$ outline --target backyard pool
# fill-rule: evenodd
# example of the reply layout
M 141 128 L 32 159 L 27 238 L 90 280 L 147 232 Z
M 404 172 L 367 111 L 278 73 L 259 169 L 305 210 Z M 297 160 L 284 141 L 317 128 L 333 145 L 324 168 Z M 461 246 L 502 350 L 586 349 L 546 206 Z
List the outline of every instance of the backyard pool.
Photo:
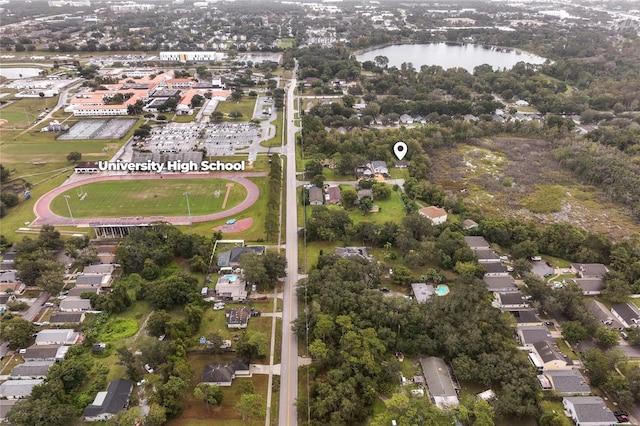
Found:
M 238 276 L 234 274 L 230 274 L 228 275 L 224 275 L 223 277 L 227 279 L 231 282 L 233 282 L 237 280 Z
M 443 284 L 441 284 L 437 286 L 435 291 L 436 295 L 441 296 L 443 296 L 449 294 L 450 290 L 448 286 Z

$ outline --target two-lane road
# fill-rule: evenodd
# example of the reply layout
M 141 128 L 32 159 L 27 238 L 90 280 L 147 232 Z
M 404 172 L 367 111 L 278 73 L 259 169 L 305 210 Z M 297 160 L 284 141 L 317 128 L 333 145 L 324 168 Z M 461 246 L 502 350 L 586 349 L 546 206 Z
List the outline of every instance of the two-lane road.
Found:
M 297 71 L 297 65 L 293 72 L 293 78 L 288 82 L 286 105 L 287 143 L 285 152 L 287 157 L 286 172 L 286 240 L 287 276 L 285 282 L 283 301 L 282 349 L 281 358 L 281 379 L 279 413 L 279 426 L 297 426 L 297 417 L 296 402 L 298 394 L 298 344 L 297 337 L 292 330 L 292 325 L 298 314 L 296 291 L 298 273 L 297 200 L 295 141 L 295 134 L 297 130 L 294 121 L 294 90 L 296 86 L 295 76 Z

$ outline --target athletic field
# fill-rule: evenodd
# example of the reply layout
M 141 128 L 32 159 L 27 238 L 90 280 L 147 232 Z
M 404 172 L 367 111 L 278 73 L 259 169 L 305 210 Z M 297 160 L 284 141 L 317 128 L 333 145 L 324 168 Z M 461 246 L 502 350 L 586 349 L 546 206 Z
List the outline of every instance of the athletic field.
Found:
M 232 184 L 226 204 L 225 210 L 237 205 L 247 197 L 246 187 L 224 179 L 186 179 L 166 179 L 111 181 L 91 183 L 71 189 L 56 197 L 51 204 L 51 211 L 60 216 L 69 217 L 69 212 L 63 195 L 68 195 L 69 206 L 74 218 L 109 217 L 168 216 L 187 216 L 188 212 L 186 191 L 188 196 L 191 215 L 195 216 L 221 212 L 227 189 L 227 184 Z

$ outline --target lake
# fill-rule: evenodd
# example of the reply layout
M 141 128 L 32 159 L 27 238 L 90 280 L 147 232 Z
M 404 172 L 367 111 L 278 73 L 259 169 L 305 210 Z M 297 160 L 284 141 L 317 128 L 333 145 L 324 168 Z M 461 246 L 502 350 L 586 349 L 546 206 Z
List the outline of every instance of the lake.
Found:
M 38 76 L 42 69 L 36 68 L 0 68 L 0 75 L 9 79 L 16 79 L 33 77 Z
M 369 51 L 357 56 L 358 62 L 373 61 L 376 56 L 386 56 L 389 60 L 388 65 L 400 68 L 402 63 L 411 62 L 414 68 L 419 70 L 422 65 L 438 65 L 445 69 L 458 67 L 466 69 L 471 73 L 476 66 L 487 64 L 491 65 L 494 70 L 505 68 L 509 69 L 519 62 L 524 62 L 534 64 L 543 64 L 547 59 L 519 50 L 471 44 L 461 45 L 452 45 L 444 43 L 432 43 L 428 44 L 414 44 L 394 45 Z

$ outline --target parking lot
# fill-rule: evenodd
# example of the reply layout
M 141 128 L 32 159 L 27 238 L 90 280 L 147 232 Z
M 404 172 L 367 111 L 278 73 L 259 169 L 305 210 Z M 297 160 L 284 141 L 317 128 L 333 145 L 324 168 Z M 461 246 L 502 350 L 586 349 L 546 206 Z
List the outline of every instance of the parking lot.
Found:
M 244 122 L 238 123 L 170 123 L 163 126 L 153 128 L 149 137 L 143 141 L 137 142 L 137 149 L 148 150 L 155 153 L 177 153 L 191 151 L 204 148 L 209 156 L 227 156 L 234 155 L 236 149 L 246 148 L 260 138 L 260 127 L 251 123 Z

